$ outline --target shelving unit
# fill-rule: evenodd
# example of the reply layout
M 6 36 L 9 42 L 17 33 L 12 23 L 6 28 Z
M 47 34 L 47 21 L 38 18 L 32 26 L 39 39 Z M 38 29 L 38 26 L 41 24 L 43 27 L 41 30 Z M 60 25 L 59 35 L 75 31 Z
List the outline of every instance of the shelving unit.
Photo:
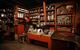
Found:
M 0 32 L 2 33 L 0 35 L 3 35 L 4 39 L 13 39 L 14 37 L 13 36 L 15 36 L 13 35 L 14 34 L 14 18 L 13 15 L 14 15 L 14 8 L 9 8 L 9 7 L 7 8 L 0 9 Z M 9 36 L 12 36 L 12 37 L 9 37 Z M 7 38 L 6 36 L 8 36 Z M 12 35 L 13 35 L 13 36 Z
M 37 24 L 39 19 L 40 19 L 40 9 L 38 8 L 34 8 L 36 9 L 31 9 L 29 10 L 31 21 L 33 24 Z
M 45 20 L 44 15 L 44 11 L 43 7 L 40 7 L 40 21 L 39 25 L 41 23 L 42 26 L 45 22 L 44 23 Z
M 23 8 L 22 8 L 18 5 L 15 6 L 14 19 L 14 23 L 15 29 L 15 33 L 18 37 L 19 39 L 19 37 L 23 32 L 24 34 L 24 30 L 25 26 L 24 28 L 25 22 L 25 17 L 28 17 L 29 15 L 29 11 L 27 9 Z
M 39 7 L 28 10 L 30 11 L 30 16 L 32 23 L 37 25 L 38 24 L 42 25 L 46 24 L 48 26 L 55 26 L 55 5 L 51 4 L 53 5 L 47 5 L 46 8 L 46 13 L 47 15 L 44 14 L 44 10 L 43 7 Z M 46 17 L 45 18 L 45 16 L 46 16 Z
M 37 25 L 37 24 L 45 22 L 44 21 L 44 15 L 43 8 L 41 7 L 37 7 L 39 8 L 30 9 L 30 16 L 32 23 Z
M 74 11 L 73 11 L 73 7 L 75 7 L 72 4 L 62 4 L 60 6 L 56 8 L 57 11 L 56 11 L 56 28 L 58 29 L 56 30 L 58 32 L 58 34 L 60 33 L 60 34 L 63 34 L 64 37 L 65 35 L 71 36 L 70 34 L 72 34 L 72 29 L 74 25 L 73 25 L 73 20 L 75 20 L 73 19 L 73 13 Z M 69 34 L 68 34 L 69 33 Z
M 51 4 L 46 6 L 47 19 L 47 25 L 51 26 L 55 26 L 55 5 Z
M 4 23 L 2 24 L 4 25 L 9 27 L 13 27 L 13 22 L 14 24 L 13 20 L 14 22 L 13 17 L 13 9 L 11 8 L 6 8 L 4 9 L 0 9 L 0 24 Z M 7 28 L 4 30 L 7 31 Z M 4 27 L 3 25 L 2 27 Z M 8 26 L 8 25 L 9 25 L 10 26 Z
M 16 7 L 15 14 L 14 19 L 15 17 L 14 21 L 15 19 L 15 23 L 13 24 L 17 25 L 20 24 L 24 24 L 24 17 L 29 13 L 28 10 L 22 8 Z

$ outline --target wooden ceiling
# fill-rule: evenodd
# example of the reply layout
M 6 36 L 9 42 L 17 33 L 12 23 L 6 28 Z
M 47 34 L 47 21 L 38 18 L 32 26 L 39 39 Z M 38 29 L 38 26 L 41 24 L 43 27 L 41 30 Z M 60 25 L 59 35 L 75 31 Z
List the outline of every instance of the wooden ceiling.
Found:
M 43 0 L 0 0 L 0 8 L 5 7 L 11 7 L 16 5 L 17 4 L 23 6 L 27 8 L 31 8 L 39 6 L 42 6 L 43 2 Z M 46 0 L 47 5 L 48 4 L 53 3 L 63 2 L 70 1 L 74 1 L 72 0 Z

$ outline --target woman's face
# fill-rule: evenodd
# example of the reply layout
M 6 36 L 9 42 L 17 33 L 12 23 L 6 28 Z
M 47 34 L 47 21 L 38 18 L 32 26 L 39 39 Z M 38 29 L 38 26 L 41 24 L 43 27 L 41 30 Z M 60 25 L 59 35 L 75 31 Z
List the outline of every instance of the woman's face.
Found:
M 27 20 L 27 17 L 25 17 L 25 20 Z
M 29 21 L 29 20 L 26 16 L 25 19 L 28 23 Z

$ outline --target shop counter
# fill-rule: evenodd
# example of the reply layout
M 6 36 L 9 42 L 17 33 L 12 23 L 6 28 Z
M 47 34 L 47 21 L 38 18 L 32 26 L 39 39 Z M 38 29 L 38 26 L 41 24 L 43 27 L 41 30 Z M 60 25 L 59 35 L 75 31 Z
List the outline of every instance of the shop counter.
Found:
M 52 41 L 50 36 L 46 35 L 41 35 L 30 33 L 28 33 L 28 39 L 36 40 L 39 41 L 43 42 L 48 43 L 48 50 L 51 50 L 52 46 Z

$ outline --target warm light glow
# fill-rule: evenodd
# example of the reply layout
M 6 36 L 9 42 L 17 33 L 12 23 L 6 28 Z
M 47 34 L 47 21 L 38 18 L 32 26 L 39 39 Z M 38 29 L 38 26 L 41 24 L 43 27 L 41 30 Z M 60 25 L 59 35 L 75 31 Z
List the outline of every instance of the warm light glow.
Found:
M 1 14 L 1 17 L 5 16 L 3 15 L 5 14 Z

